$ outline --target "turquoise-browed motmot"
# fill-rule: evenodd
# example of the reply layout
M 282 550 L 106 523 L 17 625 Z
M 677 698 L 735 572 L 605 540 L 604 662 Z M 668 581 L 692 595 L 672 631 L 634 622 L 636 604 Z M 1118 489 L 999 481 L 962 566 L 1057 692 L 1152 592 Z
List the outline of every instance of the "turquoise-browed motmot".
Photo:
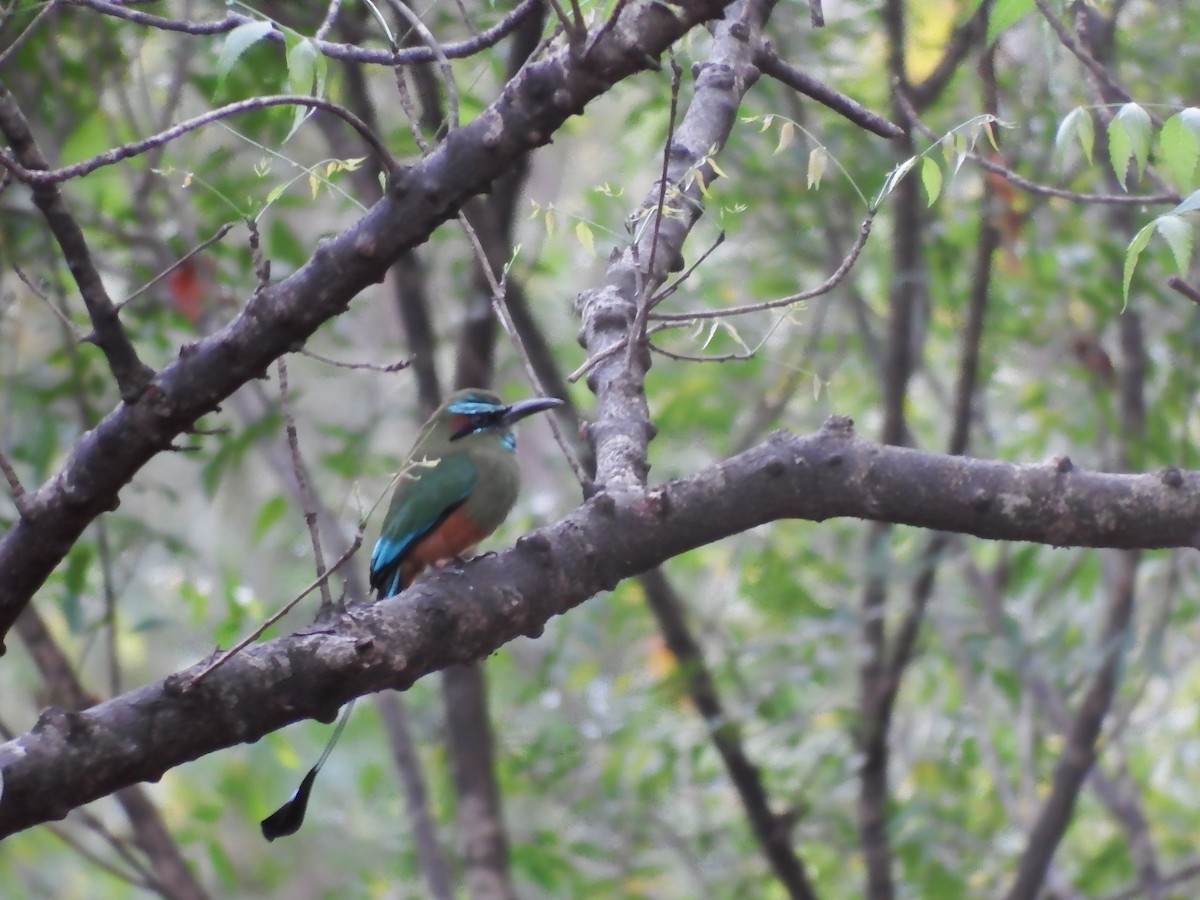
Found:
M 516 443 L 513 427 L 521 418 L 562 405 L 556 398 L 535 398 L 507 405 L 495 394 L 478 388 L 455 392 L 424 424 L 402 469 L 370 561 L 370 585 L 380 599 L 399 593 L 426 567 L 458 558 L 497 529 L 513 508 L 519 489 L 519 469 L 515 454 Z M 316 765 L 308 772 L 293 797 L 262 823 L 262 833 L 269 840 L 296 832 L 302 823 L 313 782 L 347 721 L 348 707 Z
M 515 456 L 516 441 L 512 426 L 523 417 L 561 405 L 556 398 L 534 398 L 506 406 L 495 393 L 471 388 L 453 394 L 424 425 L 402 471 L 371 558 L 370 583 L 381 599 L 404 590 L 418 572 L 430 565 L 459 557 L 495 530 L 512 510 L 519 488 L 519 469 Z

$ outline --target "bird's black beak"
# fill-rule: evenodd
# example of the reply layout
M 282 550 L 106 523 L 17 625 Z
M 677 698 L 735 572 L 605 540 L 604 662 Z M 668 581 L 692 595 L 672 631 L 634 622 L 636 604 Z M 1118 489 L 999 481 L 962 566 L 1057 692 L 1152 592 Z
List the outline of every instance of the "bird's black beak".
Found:
M 507 427 L 533 414 L 558 407 L 563 405 L 563 401 L 557 398 L 547 397 L 539 397 L 525 400 L 509 405 L 504 412 L 502 419 L 502 424 Z

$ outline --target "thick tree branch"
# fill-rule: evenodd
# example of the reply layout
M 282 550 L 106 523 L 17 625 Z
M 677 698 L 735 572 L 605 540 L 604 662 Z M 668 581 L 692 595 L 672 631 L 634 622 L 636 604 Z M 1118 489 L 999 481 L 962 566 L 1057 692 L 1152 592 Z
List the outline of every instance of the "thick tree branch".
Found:
M 1132 548 L 1196 546 L 1200 539 L 1200 473 L 1172 469 L 1138 476 L 1077 471 L 1066 460 L 1027 466 L 954 457 L 880 445 L 855 438 L 848 420 L 834 417 L 820 432 L 803 438 L 779 432 L 762 445 L 690 477 L 647 489 L 601 493 L 558 523 L 528 534 L 512 551 L 476 560 L 464 570 L 437 571 L 400 597 L 353 609 L 339 626 L 304 631 L 250 647 L 189 692 L 187 672 L 144 687 L 80 713 L 47 710 L 32 731 L 0 746 L 0 837 L 66 814 L 70 809 L 139 781 L 156 779 L 179 764 L 310 717 L 331 719 L 340 705 L 355 696 L 388 688 L 405 688 L 430 672 L 486 656 L 517 636 L 539 634 L 547 621 L 621 581 L 696 547 L 780 518 L 824 519 L 849 515 L 998 539 L 1063 545 Z
M 663 183 L 654 184 L 629 220 L 635 236 L 626 250 L 613 256 L 601 286 L 583 293 L 575 301 L 582 324 L 579 339 L 591 357 L 604 359 L 589 372 L 587 383 L 597 396 L 596 422 L 588 429 L 596 459 L 596 483 L 605 487 L 644 485 L 649 468 L 647 452 L 654 430 L 645 396 L 644 380 L 651 363 L 644 341 L 644 328 L 651 297 L 672 271 L 682 270 L 682 245 L 704 209 L 704 190 L 718 175 L 710 160 L 726 142 L 734 126 L 743 95 L 760 77 L 753 60 L 762 27 L 774 0 L 738 0 L 714 30 L 714 43 L 709 59 L 695 68 L 696 88 L 684 118 L 672 136 Z
M 389 265 L 406 249 L 416 245 L 527 152 L 546 143 L 563 122 L 618 81 L 651 65 L 652 59 L 693 26 L 720 13 L 720 0 L 669 7 L 651 1 L 624 6 L 618 23 L 583 54 L 566 48 L 524 69 L 491 106 L 414 167 L 394 173 L 387 196 L 354 225 L 320 245 L 309 262 L 291 276 L 254 294 L 241 315 L 223 330 L 184 349 L 177 361 L 159 372 L 135 402 L 120 405 L 78 443 L 65 464 L 46 484 L 28 495 L 28 512 L 0 543 L 0 636 L 5 635 L 25 604 L 91 521 L 118 504 L 118 491 L 158 452 L 247 380 L 260 376 L 275 358 L 306 340 L 323 322 L 343 312 L 358 292 L 382 279 Z

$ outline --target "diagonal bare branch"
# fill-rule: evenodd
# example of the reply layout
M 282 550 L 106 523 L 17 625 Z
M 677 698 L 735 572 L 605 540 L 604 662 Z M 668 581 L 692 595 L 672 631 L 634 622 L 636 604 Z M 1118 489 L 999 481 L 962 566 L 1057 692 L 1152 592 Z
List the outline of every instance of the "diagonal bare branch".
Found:
M 564 121 L 617 82 L 646 68 L 655 56 L 697 24 L 720 14 L 722 3 L 699 0 L 671 8 L 646 0 L 624 6 L 621 23 L 582 55 L 566 48 L 524 68 L 495 102 L 417 165 L 393 175 L 387 195 L 359 221 L 319 245 L 309 262 L 287 278 L 254 293 L 239 316 L 223 330 L 188 347 L 176 361 L 163 369 L 135 403 L 122 404 L 81 439 L 59 471 L 29 496 L 29 514 L 0 539 L 0 636 L 7 633 L 14 619 L 89 522 L 118 503 L 118 493 L 147 462 L 244 383 L 262 374 L 275 358 L 301 345 L 322 323 L 344 312 L 357 293 L 382 279 L 390 266 L 403 252 L 427 239 L 434 229 L 511 167 L 516 159 L 547 142 Z

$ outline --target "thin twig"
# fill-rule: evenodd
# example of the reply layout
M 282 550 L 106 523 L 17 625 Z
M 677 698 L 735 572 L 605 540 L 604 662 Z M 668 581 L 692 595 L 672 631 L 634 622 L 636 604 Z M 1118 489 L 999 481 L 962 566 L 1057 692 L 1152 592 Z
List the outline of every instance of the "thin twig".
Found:
M 314 35 L 314 40 L 323 40 L 333 28 L 341 7 L 342 0 L 331 0 L 324 19 Z
M 546 391 L 524 345 L 523 340 L 513 322 L 505 301 L 505 288 L 493 271 L 485 250 L 477 234 L 464 213 L 460 212 L 457 217 L 468 238 L 482 270 L 491 288 L 493 309 L 517 352 L 531 384 L 538 395 L 545 396 Z M 552 433 L 573 473 L 581 485 L 589 484 L 590 480 L 565 434 L 557 417 L 551 415 L 548 419 Z
M 1174 871 L 1164 874 L 1161 881 L 1161 888 L 1173 887 L 1200 877 L 1200 859 L 1184 865 Z M 1141 900 L 1144 896 L 1143 886 L 1139 885 L 1106 896 L 1101 900 Z
M 1194 303 L 1200 306 L 1200 291 L 1186 282 L 1184 279 L 1178 276 L 1174 276 L 1167 280 L 1168 286 Z
M 446 113 L 443 119 L 447 133 L 458 128 L 460 124 L 459 113 L 459 95 L 452 68 L 437 39 L 414 12 L 401 0 L 387 0 L 399 16 L 405 19 L 434 54 L 446 88 Z
M 293 472 L 301 499 L 305 523 L 309 533 L 316 573 L 319 579 L 325 574 L 325 561 L 317 524 L 317 514 L 314 499 L 305 473 L 305 469 L 299 445 L 298 433 L 291 405 L 287 367 L 284 357 L 277 360 L 281 413 L 283 417 L 287 442 L 291 457 Z M 321 603 L 318 614 L 319 619 L 333 610 L 333 601 L 327 580 L 322 580 L 320 586 Z
M 566 381 L 571 384 L 576 383 L 599 364 L 619 352 L 627 346 L 630 336 L 626 336 L 588 358 L 579 367 L 566 377 Z M 681 327 L 689 323 L 682 322 L 678 323 L 663 323 L 646 329 L 645 337 L 648 338 L 666 329 Z
M 21 33 L 16 36 L 12 42 L 0 55 L 0 70 L 28 39 L 43 20 L 58 8 L 60 0 L 48 0 L 36 14 Z
M 665 286 L 655 293 L 651 299 L 654 306 L 658 305 L 677 291 L 688 279 L 726 239 L 726 232 L 722 229 L 710 246 L 701 254 L 699 258 L 669 284 Z
M 565 377 L 568 384 L 573 384 L 583 377 L 597 365 L 620 351 L 627 346 L 629 339 L 628 336 L 605 348 L 587 359 L 575 370 Z
M 1115 82 L 1107 69 L 1077 42 L 1066 27 L 1050 8 L 1045 0 L 1033 0 L 1040 12 L 1065 48 L 1077 58 L 1094 77 L 1124 103 L 1132 102 L 1132 96 Z M 1150 114 L 1156 126 L 1161 128 L 1162 122 Z
M 51 833 L 89 863 L 96 866 L 119 880 L 147 891 L 156 892 L 157 882 L 143 872 L 137 875 L 124 871 L 111 862 L 103 858 L 69 833 L 64 827 L 53 824 L 49 825 Z
M 704 363 L 715 362 L 742 361 L 752 359 L 757 351 L 752 350 L 707 356 L 691 354 L 668 350 L 651 342 L 647 342 L 650 350 L 677 361 L 696 362 Z
M 198 23 L 152 15 L 104 0 L 71 0 L 74 4 L 91 9 L 96 12 L 158 29 L 200 36 L 226 33 L 242 25 L 262 21 L 245 15 L 231 14 L 218 21 Z M 436 61 L 435 53 L 426 46 L 386 51 L 314 39 L 313 44 L 318 51 L 329 58 L 344 61 L 384 65 L 392 67 Z M 542 0 L 523 0 L 520 4 L 495 25 L 473 38 L 457 43 L 441 45 L 442 52 L 447 58 L 458 59 L 469 57 L 494 45 L 506 37 L 537 9 Z M 266 39 L 284 42 L 284 33 L 274 29 Z
M 19 512 L 25 504 L 26 490 L 22 484 L 11 462 L 4 453 L 0 451 L 0 471 L 4 476 L 8 484 L 12 498 Z
M 14 265 L 13 270 L 30 291 L 50 309 L 75 341 L 80 341 L 82 337 L 79 331 L 63 310 L 53 303 L 43 290 L 39 288 L 25 272 L 19 266 Z
M 671 151 L 675 132 L 678 122 L 678 104 L 682 70 L 672 52 L 670 58 L 672 76 L 667 133 L 663 149 L 658 196 L 654 214 L 655 218 L 648 263 L 646 269 L 647 274 L 652 273 L 659 245 L 661 225 L 665 204 Z M 634 334 L 638 334 L 645 323 L 645 314 L 649 305 L 649 298 L 642 298 L 643 302 L 639 322 L 635 323 Z
M 246 222 L 248 230 L 248 243 L 252 264 L 257 280 L 256 292 L 262 291 L 269 285 L 271 270 L 270 260 L 265 256 L 262 250 L 257 221 L 249 218 Z
M 1175 192 L 1140 195 L 1116 194 L 1097 194 L 1071 191 L 1033 182 L 1010 169 L 991 160 L 974 150 L 966 150 L 964 156 L 986 171 L 1001 177 L 1015 186 L 1033 195 L 1064 199 L 1079 203 L 1138 206 L 1154 204 L 1179 203 L 1183 198 Z M 908 97 L 900 90 L 894 92 L 894 99 L 906 112 L 914 127 L 933 142 L 941 141 L 941 136 L 922 121 Z
M 237 223 L 233 222 L 226 222 L 211 237 L 194 247 L 167 268 L 155 276 L 149 281 L 135 290 L 122 301 L 115 305 L 116 312 L 120 312 L 126 305 L 139 296 L 152 288 L 186 262 L 212 245 L 222 240 Z
M 333 114 L 352 126 L 376 154 L 384 171 L 395 171 L 397 164 L 384 143 L 363 121 L 340 105 L 321 98 L 302 95 L 273 95 L 238 101 L 200 115 L 144 139 L 117 147 L 84 161 L 56 169 L 30 169 L 21 165 L 6 151 L 0 151 L 0 164 L 11 171 L 17 179 L 31 185 L 52 184 L 88 175 L 96 170 L 142 154 L 199 128 L 244 112 L 284 105 L 308 106 Z
M 427 155 L 431 152 L 432 146 L 421 131 L 420 116 L 410 93 L 406 79 L 409 71 L 407 67 L 397 67 L 394 72 L 394 80 L 402 109 L 410 125 L 410 130 L 417 146 L 423 155 Z
M 554 12 L 556 17 L 572 42 L 577 36 L 576 31 L 571 19 L 567 14 L 564 8 L 559 0 L 547 0 Z
M 612 12 L 609 17 L 595 32 L 589 39 L 582 55 L 586 57 L 591 48 L 598 44 L 616 24 L 629 0 L 617 0 Z
M 95 523 L 96 533 L 97 554 L 100 562 L 104 608 L 104 622 L 106 626 L 109 687 L 109 696 L 118 696 L 121 692 L 121 669 L 118 645 L 118 632 L 117 611 L 118 593 L 114 587 L 113 555 L 107 527 L 107 519 L 101 518 Z
M 390 364 L 354 363 L 336 360 L 330 358 L 306 349 L 300 349 L 299 354 L 330 366 L 342 369 L 371 371 L 383 374 L 389 374 L 401 371 L 408 368 L 412 363 L 411 359 L 406 359 Z
M 634 256 L 635 272 L 638 277 L 635 318 L 630 327 L 630 338 L 626 343 L 626 366 L 632 368 L 634 356 L 646 340 L 646 328 L 647 318 L 653 306 L 653 297 L 646 294 L 648 283 L 647 278 L 653 278 L 655 260 L 659 246 L 662 223 L 666 200 L 671 154 L 678 121 L 678 104 L 682 71 L 672 51 L 670 58 L 672 76 L 666 138 L 664 143 L 657 198 L 653 210 L 653 230 L 648 261 L 644 270 L 638 264 L 639 242 L 636 238 L 631 244 L 630 249 Z
M 77 815 L 87 829 L 98 835 L 127 864 L 134 869 L 145 883 L 152 886 L 156 884 L 156 880 L 152 871 L 147 868 L 130 849 L 126 840 L 114 834 L 103 821 L 85 809 L 76 810 Z
M 578 0 L 569 0 L 571 8 L 574 25 L 574 29 L 573 38 L 577 38 L 586 34 L 586 25 L 584 19 Z
M 141 360 L 137 349 L 122 325 L 106 286 L 100 274 L 84 231 L 74 216 L 56 183 L 31 183 L 33 202 L 42 215 L 67 266 L 86 308 L 92 330 L 84 339 L 94 343 L 101 351 L 124 400 L 129 401 L 137 397 L 154 376 L 154 371 Z M 0 81 L 0 130 L 11 149 L 1 154 L 25 172 L 49 169 L 49 163 L 34 135 L 33 129 L 13 94 Z
M 347 562 L 352 558 L 362 544 L 363 535 L 361 527 L 349 547 L 321 576 L 311 582 L 299 593 L 257 627 L 253 632 L 226 651 L 187 682 L 186 688 L 191 689 L 259 638 L 269 628 L 277 622 L 310 593 L 321 586 Z
M 789 306 L 827 293 L 837 286 L 848 274 L 860 256 L 870 234 L 875 213 L 871 212 L 862 222 L 857 239 L 836 270 L 820 285 L 814 288 L 774 300 L 734 307 L 722 310 L 700 310 L 684 313 L 650 313 L 650 319 L 667 322 L 685 322 L 703 319 L 716 319 L 741 315 Z
M 1163 192 L 1156 194 L 1135 195 L 1117 194 L 1101 194 L 1076 192 L 1037 183 L 1025 178 L 1014 171 L 989 159 L 975 151 L 967 151 L 965 155 L 984 170 L 1001 177 L 1015 186 L 1031 194 L 1064 199 L 1080 203 L 1102 204 L 1120 206 L 1136 206 L 1156 204 L 1178 204 L 1183 197 L 1174 192 Z

